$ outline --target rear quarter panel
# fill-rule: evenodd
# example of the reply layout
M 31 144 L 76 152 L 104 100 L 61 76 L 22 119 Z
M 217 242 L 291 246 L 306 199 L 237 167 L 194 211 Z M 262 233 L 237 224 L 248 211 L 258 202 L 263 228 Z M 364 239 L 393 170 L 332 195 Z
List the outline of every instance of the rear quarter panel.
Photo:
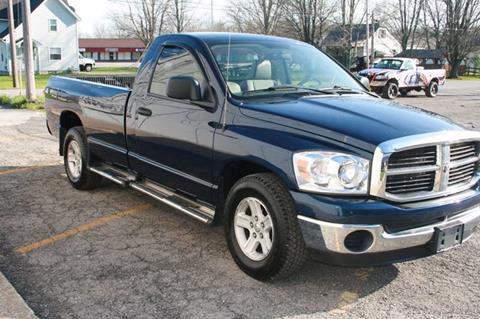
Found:
M 46 90 L 46 105 L 48 125 L 52 133 L 56 136 L 61 136 L 62 127 L 61 116 L 67 112 L 71 112 L 77 115 L 83 125 L 91 150 L 93 154 L 110 162 L 115 162 L 119 164 L 126 164 L 126 149 L 124 131 L 124 118 L 125 108 L 130 92 L 128 89 L 79 80 L 63 77 L 52 77 L 48 82 Z

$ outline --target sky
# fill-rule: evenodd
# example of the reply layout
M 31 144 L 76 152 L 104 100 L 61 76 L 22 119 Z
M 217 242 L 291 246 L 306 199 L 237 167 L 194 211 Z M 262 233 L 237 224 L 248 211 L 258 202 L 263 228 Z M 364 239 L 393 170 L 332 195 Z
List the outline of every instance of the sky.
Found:
M 108 16 L 114 11 L 121 10 L 121 4 L 119 7 L 118 3 L 126 2 L 123 0 L 118 1 L 104 0 L 69 0 L 69 2 L 75 9 L 77 13 L 82 19 L 79 25 L 79 31 L 81 36 L 94 36 L 96 27 L 96 25 L 108 20 Z M 195 18 L 202 19 L 205 23 L 209 23 L 210 19 L 210 6 L 211 0 L 192 0 L 192 11 Z M 228 5 L 230 1 L 226 0 L 213 0 L 214 16 L 214 20 L 220 20 L 224 14 L 224 10 Z

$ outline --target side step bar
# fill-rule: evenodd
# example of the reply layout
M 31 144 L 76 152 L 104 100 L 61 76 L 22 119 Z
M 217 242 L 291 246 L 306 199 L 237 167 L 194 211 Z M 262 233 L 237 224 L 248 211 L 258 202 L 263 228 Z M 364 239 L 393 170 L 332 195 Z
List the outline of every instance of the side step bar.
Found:
M 125 171 L 106 165 L 96 167 L 89 167 L 89 170 L 124 187 L 130 187 L 161 202 L 162 202 L 192 217 L 201 222 L 207 224 L 212 224 L 215 212 L 212 208 L 184 197 L 148 180 L 144 181 L 139 181 L 132 175 Z

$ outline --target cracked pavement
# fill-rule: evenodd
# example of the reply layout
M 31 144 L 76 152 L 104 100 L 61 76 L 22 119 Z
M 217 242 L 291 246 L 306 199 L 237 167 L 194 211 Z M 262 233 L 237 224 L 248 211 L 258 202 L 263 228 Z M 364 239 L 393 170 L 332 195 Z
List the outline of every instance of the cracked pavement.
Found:
M 262 283 L 249 278 L 237 268 L 228 252 L 221 227 L 205 226 L 174 210 L 134 191 L 108 184 L 94 191 L 84 192 L 73 190 L 65 177 L 61 159 L 57 155 L 58 144 L 46 131 L 44 113 L 0 108 L 0 269 L 40 318 L 340 318 L 366 317 L 371 318 L 479 318 L 480 280 L 478 266 L 480 259 L 480 237 L 478 233 L 460 248 L 430 258 L 383 267 L 367 268 L 342 268 L 309 261 L 301 272 L 285 280 L 272 283 Z M 399 98 L 398 102 L 415 105 L 443 114 L 470 128 L 480 129 L 480 81 L 451 81 L 436 99 L 428 99 L 419 93 L 407 98 Z M 17 248 L 37 242 L 136 207 L 141 209 L 51 242 L 26 254 L 15 252 Z

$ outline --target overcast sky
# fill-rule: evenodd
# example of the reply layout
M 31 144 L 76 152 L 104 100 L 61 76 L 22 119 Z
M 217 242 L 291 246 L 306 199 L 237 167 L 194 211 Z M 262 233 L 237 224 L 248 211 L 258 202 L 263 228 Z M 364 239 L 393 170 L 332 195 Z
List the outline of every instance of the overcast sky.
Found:
M 118 3 L 125 1 L 118 1 L 117 3 L 107 0 L 69 0 L 69 3 L 74 6 L 78 14 L 83 19 L 79 25 L 79 30 L 81 35 L 94 35 L 96 25 L 101 23 L 106 20 L 109 15 L 114 11 L 119 9 Z M 210 0 L 192 0 L 192 10 L 196 18 L 205 20 L 207 24 L 210 20 Z M 228 6 L 229 0 L 213 0 L 214 14 L 214 19 L 220 20 L 224 14 L 224 8 Z

